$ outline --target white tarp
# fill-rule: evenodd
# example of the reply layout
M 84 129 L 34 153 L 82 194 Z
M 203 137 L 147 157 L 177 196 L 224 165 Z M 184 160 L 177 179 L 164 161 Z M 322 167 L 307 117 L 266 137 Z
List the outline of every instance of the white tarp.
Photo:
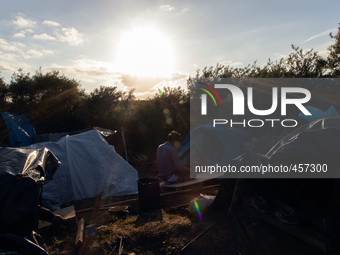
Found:
M 109 145 L 101 135 L 95 130 L 71 136 L 66 136 L 55 142 L 46 142 L 34 144 L 25 148 L 36 149 L 46 147 L 57 157 L 61 164 L 53 177 L 52 181 L 44 185 L 42 194 L 43 204 L 49 207 L 66 203 L 76 200 L 93 197 L 102 192 L 104 196 L 111 196 L 137 194 L 138 192 L 137 185 L 138 175 L 137 171 L 116 152 L 113 146 Z

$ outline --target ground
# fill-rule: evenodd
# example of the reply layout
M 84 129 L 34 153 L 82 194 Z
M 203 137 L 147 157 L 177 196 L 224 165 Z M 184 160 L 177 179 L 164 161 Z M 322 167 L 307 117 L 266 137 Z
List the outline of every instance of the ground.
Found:
M 228 216 L 227 211 L 217 212 L 210 210 L 203 212 L 203 219 L 199 218 L 197 213 L 190 213 L 187 209 L 190 200 L 202 193 L 210 195 L 216 195 L 218 188 L 215 184 L 205 187 L 200 187 L 178 192 L 169 192 L 161 194 L 161 209 L 143 214 L 139 213 L 139 206 L 137 196 L 129 196 L 107 201 L 89 200 L 76 203 L 77 216 L 85 218 L 85 226 L 92 223 L 96 224 L 96 238 L 91 238 L 85 229 L 85 241 L 81 247 L 74 247 L 75 233 L 76 229 L 52 228 L 42 233 L 48 245 L 49 254 L 118 254 L 121 247 L 121 254 L 151 255 L 174 254 L 227 254 L 239 255 L 258 254 L 304 254 L 321 255 L 323 252 L 268 223 L 257 218 L 243 207 L 233 210 Z M 110 214 L 107 209 L 114 204 L 126 204 L 130 213 Z M 94 207 L 88 211 L 86 207 Z

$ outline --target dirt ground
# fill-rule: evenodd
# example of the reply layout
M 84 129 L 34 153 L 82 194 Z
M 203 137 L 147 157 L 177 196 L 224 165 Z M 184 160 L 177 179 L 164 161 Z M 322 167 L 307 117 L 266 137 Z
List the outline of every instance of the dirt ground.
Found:
M 85 237 L 83 245 L 79 247 L 74 246 L 75 235 L 76 229 L 52 228 L 42 233 L 48 245 L 49 254 L 119 254 L 121 249 L 121 254 L 151 255 L 174 254 L 231 254 L 235 255 L 262 254 L 303 254 L 320 255 L 325 253 L 272 225 L 260 220 L 248 211 L 246 207 L 239 206 L 228 215 L 226 211 L 217 213 L 213 211 L 202 212 L 203 218 L 199 218 L 197 213 L 191 213 L 186 209 L 190 201 L 201 193 L 215 196 L 219 187 L 212 185 L 208 187 L 198 187 L 179 193 L 174 193 L 161 196 L 161 209 L 152 212 L 140 214 L 137 196 L 127 196 L 120 198 L 114 198 L 110 201 L 101 201 L 99 198 L 80 202 L 76 204 L 77 216 L 85 218 L 85 225 L 96 224 L 96 237 L 91 238 L 85 228 Z M 103 209 L 103 203 L 119 203 L 119 199 L 127 202 L 120 203 L 128 206 L 129 213 L 121 214 L 110 214 L 107 209 Z M 85 211 L 89 207 L 95 207 L 91 210 Z
M 228 209 L 217 212 L 211 209 L 202 212 L 202 218 L 196 213 L 190 213 L 187 209 L 190 201 L 201 194 L 216 196 L 219 187 L 218 182 L 211 181 L 199 186 L 194 186 L 182 191 L 161 191 L 160 202 L 161 209 L 146 213 L 141 213 L 138 195 L 106 198 L 106 200 L 99 196 L 74 203 L 78 219 L 84 218 L 85 222 L 84 241 L 80 247 L 75 247 L 76 228 L 55 227 L 42 231 L 42 235 L 48 246 L 49 254 L 98 254 L 165 255 L 175 254 L 192 255 L 197 254 L 236 255 L 269 254 L 281 255 L 288 254 L 296 255 L 300 254 L 321 255 L 325 253 L 311 245 L 306 243 L 271 224 L 258 218 L 241 202 L 237 203 L 228 215 Z M 117 205 L 128 205 L 128 213 L 110 214 L 107 209 Z M 96 237 L 90 237 L 86 228 L 89 224 L 94 224 L 96 228 Z M 150 177 L 150 168 L 145 171 L 139 171 L 139 178 Z

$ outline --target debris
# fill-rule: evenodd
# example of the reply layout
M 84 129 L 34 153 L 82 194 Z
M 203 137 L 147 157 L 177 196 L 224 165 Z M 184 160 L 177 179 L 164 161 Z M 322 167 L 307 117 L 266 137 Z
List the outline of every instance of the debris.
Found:
M 72 205 L 73 206 L 66 207 L 64 208 L 53 212 L 54 214 L 62 216 L 70 226 L 75 227 L 77 226 L 76 214 L 74 206 Z M 45 221 L 39 220 L 39 224 L 38 228 L 41 229 L 49 226 L 53 224 L 52 223 Z
M 121 236 L 120 239 L 120 243 L 118 255 L 121 255 L 122 254 L 123 246 L 122 242 L 123 238 Z
M 79 221 L 77 234 L 76 237 L 75 246 L 77 247 L 83 244 L 84 227 L 84 218 L 81 218 Z

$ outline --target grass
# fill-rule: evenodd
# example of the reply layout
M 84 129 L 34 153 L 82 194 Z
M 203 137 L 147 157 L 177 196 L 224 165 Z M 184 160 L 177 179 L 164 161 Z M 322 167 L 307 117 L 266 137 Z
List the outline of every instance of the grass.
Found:
M 136 254 L 178 254 L 180 248 L 184 246 L 188 238 L 186 234 L 191 228 L 193 223 L 190 215 L 183 211 L 180 213 L 166 213 L 160 210 L 155 212 L 137 216 L 129 215 L 120 219 L 114 216 L 109 215 L 102 220 L 102 226 L 97 229 L 97 236 L 93 239 L 89 238 L 85 233 L 85 241 L 83 246 L 79 252 L 81 254 L 118 254 L 121 237 L 123 241 L 123 254 L 135 253 Z M 66 252 L 62 254 L 73 254 L 75 249 L 70 249 L 75 240 L 67 239 L 63 240 L 58 237 L 52 237 L 52 243 L 48 248 L 50 254 L 61 254 L 61 251 Z M 68 253 L 64 250 L 69 249 Z

